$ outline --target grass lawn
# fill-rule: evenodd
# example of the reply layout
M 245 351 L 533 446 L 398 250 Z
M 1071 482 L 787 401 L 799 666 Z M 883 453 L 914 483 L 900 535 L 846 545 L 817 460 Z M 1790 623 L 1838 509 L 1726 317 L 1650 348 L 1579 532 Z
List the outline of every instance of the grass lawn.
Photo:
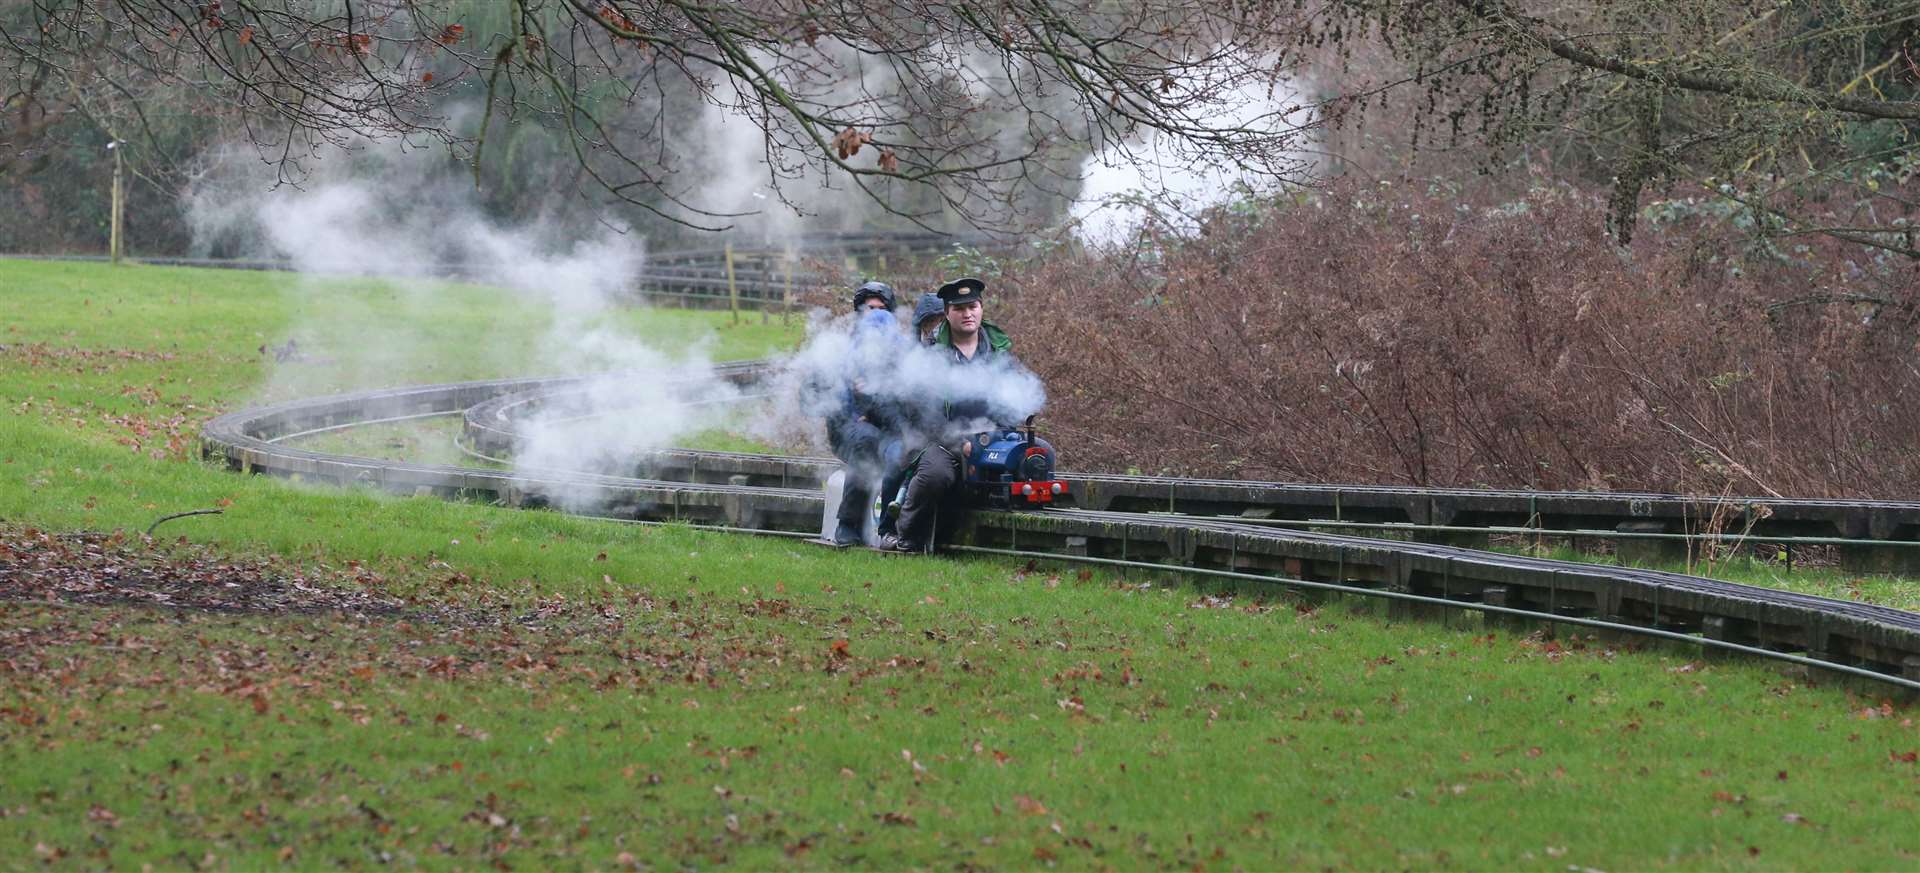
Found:
M 0 400 L 0 839 L 6 866 L 212 868 L 649 866 L 1207 868 L 1908 868 L 1920 866 L 1920 733 L 1905 702 L 1674 648 L 1625 651 L 1593 639 L 1518 637 L 1477 627 L 1395 623 L 1343 601 L 1316 610 L 1256 588 L 1201 589 L 1143 575 L 828 551 L 798 543 L 290 485 L 216 470 L 189 457 L 197 423 L 264 392 L 491 377 L 546 337 L 544 321 L 502 291 L 445 288 L 462 312 L 389 313 L 376 328 L 413 344 L 384 369 L 344 364 L 356 315 L 404 293 L 363 281 L 286 287 L 273 275 L 0 262 Z M 607 315 L 662 345 L 742 358 L 794 340 L 792 330 L 692 311 Z M 136 534 L 161 513 L 215 506 L 226 514 L 169 522 L 151 547 Z M 257 350 L 293 336 L 308 360 L 275 366 Z M 489 350 L 474 349 L 456 323 L 493 331 Z

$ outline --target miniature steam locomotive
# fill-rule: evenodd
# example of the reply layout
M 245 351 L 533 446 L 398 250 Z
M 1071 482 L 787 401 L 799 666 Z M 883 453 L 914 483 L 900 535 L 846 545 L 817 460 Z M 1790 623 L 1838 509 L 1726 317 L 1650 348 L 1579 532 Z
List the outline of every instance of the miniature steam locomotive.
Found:
M 971 503 L 993 509 L 1041 508 L 1069 495 L 1068 483 L 1055 477 L 1056 453 L 1050 443 L 1038 437 L 1030 416 L 1023 428 L 1009 427 L 978 433 L 966 440 L 961 487 Z M 911 469 L 907 468 L 886 479 L 874 496 L 873 521 L 877 530 L 890 530 L 904 500 Z
M 1055 477 L 1055 452 L 1051 445 L 1036 436 L 1030 417 L 1024 430 L 1009 428 L 981 433 L 967 441 L 963 480 L 965 487 L 988 507 L 1005 509 L 1019 507 L 1036 508 L 1052 503 L 1067 492 L 1067 484 Z

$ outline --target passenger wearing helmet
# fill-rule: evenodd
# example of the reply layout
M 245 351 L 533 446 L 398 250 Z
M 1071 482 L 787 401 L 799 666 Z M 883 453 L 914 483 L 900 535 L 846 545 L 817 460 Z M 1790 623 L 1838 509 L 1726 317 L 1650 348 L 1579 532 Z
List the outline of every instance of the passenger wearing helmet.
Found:
M 852 302 L 856 312 L 866 309 L 884 309 L 890 312 L 896 308 L 897 303 L 895 291 L 890 285 L 877 281 L 869 281 L 855 289 Z
M 829 539 L 836 546 L 847 546 L 864 541 L 863 530 L 875 485 L 885 468 L 899 465 L 902 450 L 898 426 L 888 405 L 867 391 L 864 375 L 883 373 L 892 366 L 907 344 L 892 313 L 896 303 L 895 291 L 886 283 L 871 281 L 856 288 L 851 299 L 857 318 L 843 390 L 843 401 L 826 422 L 829 447 L 846 468 L 834 532 Z

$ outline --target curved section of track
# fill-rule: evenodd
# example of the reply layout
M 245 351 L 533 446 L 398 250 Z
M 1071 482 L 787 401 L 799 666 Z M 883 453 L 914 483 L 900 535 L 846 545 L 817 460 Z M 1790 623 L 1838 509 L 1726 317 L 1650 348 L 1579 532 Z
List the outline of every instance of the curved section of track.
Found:
M 1413 608 L 1447 607 L 1608 627 L 1788 658 L 1920 688 L 1920 614 L 1670 573 L 1520 557 L 1446 546 L 1277 529 L 1243 520 L 1184 517 L 1085 508 L 1029 513 L 972 512 L 950 540 L 956 547 L 1168 569 L 1377 595 Z M 799 535 L 818 531 L 823 499 L 816 486 L 824 461 L 726 453 L 664 452 L 650 458 L 645 476 L 610 476 L 557 470 L 507 471 L 393 462 L 303 450 L 286 443 L 299 436 L 365 423 L 459 413 L 511 444 L 513 421 L 542 395 L 564 391 L 574 379 L 514 379 L 375 391 L 292 402 L 215 418 L 203 431 L 203 451 L 238 470 L 408 493 L 485 500 L 509 506 L 551 506 L 585 514 L 645 522 L 677 521 L 738 530 Z M 1286 485 L 1080 476 L 1076 481 L 1118 480 L 1138 489 L 1236 488 L 1253 500 Z M 744 384 L 763 369 L 751 362 L 722 367 L 721 375 Z M 1339 493 L 1408 489 L 1338 489 Z
M 1332 526 L 1422 529 L 1471 533 L 1494 530 L 1680 539 L 1704 525 L 1715 508 L 1727 513 L 1722 523 L 1747 539 L 1849 547 L 1890 552 L 1889 564 L 1920 555 L 1920 501 L 1860 501 L 1778 498 L 1733 498 L 1713 502 L 1679 495 L 1623 492 L 1569 492 L 1312 484 L 1138 476 L 1062 471 L 1074 483 L 1073 506 L 1089 509 L 1205 516 L 1237 516 L 1248 523 L 1275 526 L 1316 522 Z M 647 453 L 637 458 L 633 474 L 651 479 L 816 488 L 839 466 L 835 459 L 673 449 Z M 475 405 L 463 413 L 463 439 L 477 456 L 509 458 L 521 439 L 522 423 L 550 399 L 549 389 L 537 386 Z

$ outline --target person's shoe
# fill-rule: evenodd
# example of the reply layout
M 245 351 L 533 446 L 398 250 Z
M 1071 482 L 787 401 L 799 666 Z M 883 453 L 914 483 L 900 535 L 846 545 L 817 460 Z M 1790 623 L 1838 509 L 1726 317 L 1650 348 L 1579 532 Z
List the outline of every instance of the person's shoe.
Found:
M 879 549 L 884 551 L 911 554 L 918 554 L 924 550 L 922 544 L 903 538 L 897 535 L 890 534 L 882 537 Z
M 839 522 L 831 539 L 832 544 L 837 547 L 846 547 L 858 544 L 862 542 L 861 532 L 852 524 L 845 522 Z

